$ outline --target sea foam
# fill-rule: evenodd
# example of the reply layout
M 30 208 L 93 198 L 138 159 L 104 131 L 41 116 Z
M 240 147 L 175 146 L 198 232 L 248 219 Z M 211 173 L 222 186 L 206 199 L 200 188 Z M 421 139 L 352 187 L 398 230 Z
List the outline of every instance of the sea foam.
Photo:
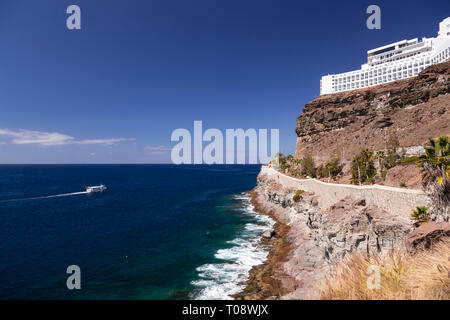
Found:
M 202 265 L 197 268 L 199 279 L 191 282 L 200 290 L 196 290 L 195 299 L 204 300 L 204 299 L 219 300 L 232 299 L 231 295 L 241 292 L 245 287 L 245 281 L 248 280 L 249 272 L 253 267 L 262 263 L 266 260 L 268 253 L 261 243 L 262 233 L 268 230 L 272 230 L 275 222 L 269 217 L 255 214 L 253 207 L 250 202 L 250 197 L 246 194 L 235 195 L 235 199 L 242 202 L 241 212 L 253 218 L 255 222 L 247 223 L 244 229 L 238 237 L 228 242 L 231 246 L 230 248 L 220 249 L 215 253 L 215 257 L 223 262 Z

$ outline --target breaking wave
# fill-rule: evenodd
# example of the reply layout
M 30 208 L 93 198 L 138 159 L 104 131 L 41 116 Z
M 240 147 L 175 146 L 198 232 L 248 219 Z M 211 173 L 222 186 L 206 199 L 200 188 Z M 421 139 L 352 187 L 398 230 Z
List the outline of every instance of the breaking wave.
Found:
M 234 197 L 243 204 L 240 210 L 244 214 L 253 218 L 254 222 L 246 224 L 241 234 L 236 238 L 228 242 L 232 247 L 225 249 L 219 249 L 214 256 L 222 262 L 201 265 L 196 269 L 200 278 L 190 283 L 198 288 L 193 298 L 201 300 L 217 300 L 232 299 L 231 295 L 241 292 L 245 287 L 245 281 L 248 280 L 250 270 L 255 266 L 261 264 L 266 260 L 268 253 L 261 243 L 262 233 L 268 230 L 272 230 L 275 222 L 269 217 L 255 214 L 253 207 L 250 202 L 250 197 L 246 194 L 241 194 Z

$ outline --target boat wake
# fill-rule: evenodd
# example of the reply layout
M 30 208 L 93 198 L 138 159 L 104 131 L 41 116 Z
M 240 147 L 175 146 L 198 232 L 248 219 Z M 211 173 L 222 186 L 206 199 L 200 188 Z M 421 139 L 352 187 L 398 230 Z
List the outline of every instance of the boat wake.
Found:
M 59 194 L 55 195 L 41 196 L 37 197 L 21 198 L 14 199 L 2 200 L 0 202 L 26 201 L 31 200 L 46 199 L 51 198 L 64 197 L 76 195 L 87 194 L 89 193 L 86 191 L 81 191 L 83 192 L 78 192 Z
M 255 218 L 255 222 L 246 224 L 242 233 L 239 237 L 227 242 L 233 246 L 226 249 L 221 249 L 216 252 L 215 257 L 223 262 L 202 265 L 196 269 L 199 273 L 200 279 L 190 282 L 200 290 L 195 290 L 193 298 L 200 300 L 216 300 L 233 299 L 231 295 L 240 293 L 245 287 L 245 281 L 248 280 L 249 272 L 253 266 L 261 264 L 266 260 L 268 253 L 261 244 L 261 237 L 262 233 L 268 230 L 272 230 L 275 222 L 270 218 L 266 216 L 258 215 L 254 212 L 253 207 L 250 203 L 250 197 L 244 193 L 235 197 L 238 200 L 243 202 L 242 213 Z

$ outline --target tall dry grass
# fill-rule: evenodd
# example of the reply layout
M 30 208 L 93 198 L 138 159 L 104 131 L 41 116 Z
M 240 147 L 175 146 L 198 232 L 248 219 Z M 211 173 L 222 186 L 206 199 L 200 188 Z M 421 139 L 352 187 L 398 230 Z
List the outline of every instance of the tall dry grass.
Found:
M 450 300 L 450 238 L 435 244 L 431 250 L 421 251 L 411 256 L 404 250 L 394 250 L 383 256 L 376 254 L 367 255 L 355 253 L 350 255 L 331 273 L 318 285 L 319 294 L 321 299 L 356 300 L 430 300 Z M 380 280 L 378 289 L 370 289 L 367 283 L 368 278 L 372 279 L 373 269 L 368 269 L 372 264 L 380 268 Z

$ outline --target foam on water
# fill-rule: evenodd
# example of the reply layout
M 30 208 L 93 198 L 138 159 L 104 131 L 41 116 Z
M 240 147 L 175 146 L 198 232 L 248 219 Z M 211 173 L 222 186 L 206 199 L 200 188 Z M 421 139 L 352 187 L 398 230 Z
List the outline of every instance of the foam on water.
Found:
M 243 206 L 240 210 L 243 214 L 248 215 L 254 218 L 254 222 L 246 224 L 240 236 L 228 242 L 232 247 L 225 249 L 219 249 L 216 253 L 214 257 L 224 262 L 202 265 L 196 269 L 199 273 L 200 279 L 191 283 L 199 289 L 194 298 L 199 300 L 206 299 L 216 300 L 227 299 L 232 299 L 231 295 L 241 292 L 245 287 L 245 282 L 248 278 L 249 272 L 253 267 L 262 263 L 266 260 L 268 253 L 261 244 L 262 233 L 268 230 L 272 230 L 275 222 L 270 218 L 266 216 L 258 215 L 254 212 L 253 207 L 250 203 L 250 197 L 246 194 L 235 195 L 235 199 L 243 202 Z
M 36 197 L 22 198 L 15 199 L 1 200 L 0 202 L 22 201 L 30 200 L 45 199 L 61 197 L 73 196 L 74 195 L 88 194 L 88 192 L 84 191 L 80 192 L 76 192 L 60 194 L 55 195 L 43 196 Z

